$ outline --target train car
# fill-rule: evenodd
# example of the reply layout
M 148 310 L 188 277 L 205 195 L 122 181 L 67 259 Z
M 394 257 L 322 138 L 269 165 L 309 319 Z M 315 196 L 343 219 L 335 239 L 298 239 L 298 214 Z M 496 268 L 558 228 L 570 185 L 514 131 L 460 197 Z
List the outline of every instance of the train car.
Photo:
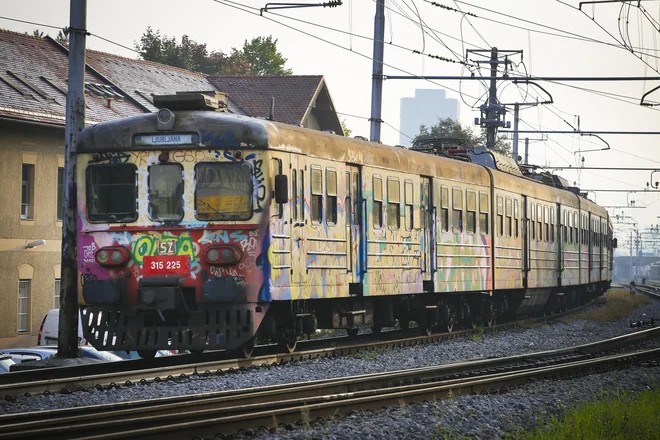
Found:
M 155 97 L 159 112 L 90 126 L 80 134 L 76 145 L 77 175 L 79 300 L 85 338 L 99 350 L 137 350 L 146 358 L 159 349 L 191 350 L 226 349 L 249 357 L 257 341 L 274 341 L 291 352 L 299 338 L 318 329 L 343 329 L 354 335 L 360 327 L 371 327 L 374 332 L 397 323 L 405 329 L 414 321 L 423 335 L 437 329 L 451 331 L 455 325 L 490 325 L 502 315 L 548 311 L 565 307 L 604 291 L 611 281 L 611 226 L 605 210 L 570 191 L 524 176 L 513 161 L 487 152 L 440 151 L 440 155 L 388 146 L 259 119 L 227 114 L 221 101 L 199 92 Z

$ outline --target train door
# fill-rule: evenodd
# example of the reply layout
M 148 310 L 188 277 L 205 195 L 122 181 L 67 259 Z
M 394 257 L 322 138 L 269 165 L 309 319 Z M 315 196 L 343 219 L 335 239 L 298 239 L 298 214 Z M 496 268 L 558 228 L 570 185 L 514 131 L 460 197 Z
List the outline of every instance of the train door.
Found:
M 528 289 L 528 278 L 530 267 L 530 228 L 536 227 L 533 223 L 529 221 L 529 217 L 530 209 L 526 195 L 522 195 L 522 221 L 523 225 L 522 229 L 523 239 L 523 269 L 522 274 L 523 284 L 523 288 Z
M 349 283 L 356 285 L 362 283 L 365 266 L 365 249 L 364 230 L 363 223 L 365 216 L 363 211 L 366 206 L 363 202 L 361 180 L 361 171 L 360 167 L 353 165 L 347 165 L 346 170 L 346 196 L 345 203 L 347 250 L 347 267 Z
M 592 272 L 594 261 L 593 249 L 594 245 L 594 232 L 593 234 L 594 226 L 594 220 L 590 212 L 588 215 L 588 231 L 587 233 L 589 238 L 588 253 L 588 276 L 586 282 L 591 283 L 592 281 Z
M 556 223 L 551 224 L 551 228 L 555 231 L 553 232 L 555 239 L 552 244 L 556 251 L 557 261 L 556 259 L 557 281 L 557 286 L 562 286 L 563 259 L 562 244 L 561 235 L 562 237 L 561 218 L 562 213 L 561 210 L 561 205 L 556 203 L 556 216 L 552 220 Z
M 305 288 L 308 284 L 308 277 L 306 265 L 306 259 L 307 255 L 305 242 L 305 238 L 309 214 L 309 210 L 306 205 L 310 197 L 305 195 L 306 184 L 308 179 L 304 157 L 293 155 L 291 161 L 291 185 L 292 189 L 291 218 L 291 229 L 292 257 L 293 261 L 292 268 L 292 285 L 296 286 L 298 290 L 291 298 L 300 298 L 299 289 Z
M 434 212 L 432 200 L 432 179 L 427 177 L 421 177 L 421 210 L 422 220 L 421 225 L 422 229 L 421 240 L 421 266 L 422 278 L 425 283 L 433 281 L 433 271 L 435 254 L 434 249 L 434 235 L 433 226 Z
M 271 277 L 273 298 L 282 298 L 286 296 L 286 292 L 296 284 L 291 276 L 292 262 L 291 223 L 291 214 L 290 203 L 277 203 L 273 199 L 273 211 L 271 211 L 270 225 L 271 235 L 271 251 L 269 256 L 271 267 Z M 290 159 L 288 154 L 276 157 L 272 157 L 270 163 L 270 172 L 273 177 L 273 181 L 271 187 L 275 188 L 275 176 L 283 175 L 289 168 Z M 291 185 L 290 179 L 287 179 L 287 192 L 290 198 L 292 193 L 290 189 Z

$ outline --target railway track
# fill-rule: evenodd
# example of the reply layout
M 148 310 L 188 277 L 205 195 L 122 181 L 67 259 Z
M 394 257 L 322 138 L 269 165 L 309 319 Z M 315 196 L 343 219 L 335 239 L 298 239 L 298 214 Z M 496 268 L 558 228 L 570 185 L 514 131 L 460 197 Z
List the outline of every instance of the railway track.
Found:
M 407 332 L 396 331 L 384 333 L 376 340 L 370 334 L 360 335 L 355 340 L 347 337 L 310 340 L 299 344 L 301 350 L 293 353 L 282 353 L 262 354 L 246 359 L 228 359 L 224 352 L 205 353 L 200 356 L 176 356 L 146 360 L 133 360 L 119 362 L 16 372 L 0 375 L 0 395 L 9 401 L 16 396 L 43 393 L 68 393 L 93 387 L 98 388 L 164 381 L 195 375 L 222 375 L 233 372 L 316 358 L 341 356 L 376 350 L 383 350 L 420 345 L 471 335 L 475 330 L 469 329 L 445 333 L 439 333 L 426 336 L 400 337 Z M 483 328 L 484 332 L 500 331 L 517 327 L 524 324 L 553 320 L 581 310 L 588 304 L 570 310 L 548 316 L 501 324 Z M 262 353 L 267 352 L 269 347 L 258 347 Z
M 656 365 L 660 359 L 660 349 L 656 349 L 624 353 L 604 353 L 614 348 L 629 345 L 633 341 L 660 336 L 660 327 L 577 347 L 494 359 L 481 359 L 445 365 L 335 379 L 158 399 L 0 416 L 0 439 L 58 439 L 173 438 L 189 438 L 193 436 L 214 436 L 218 433 L 228 434 L 242 430 L 271 429 L 282 424 L 305 423 L 321 417 L 325 418 L 359 409 L 371 409 L 392 405 L 445 398 L 450 392 L 454 395 L 474 393 L 485 394 L 498 394 L 533 379 L 589 373 L 645 362 Z

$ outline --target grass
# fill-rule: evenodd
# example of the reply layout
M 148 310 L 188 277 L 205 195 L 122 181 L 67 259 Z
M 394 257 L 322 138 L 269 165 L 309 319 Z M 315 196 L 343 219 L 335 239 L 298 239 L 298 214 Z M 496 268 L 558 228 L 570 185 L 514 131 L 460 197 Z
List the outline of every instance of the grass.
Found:
M 610 290 L 596 302 L 601 306 L 577 316 L 587 320 L 601 322 L 612 322 L 625 317 L 629 316 L 632 311 L 638 307 L 653 302 L 648 297 L 640 293 L 633 295 L 626 290 Z
M 481 341 L 483 339 L 484 329 L 481 327 L 476 327 L 470 335 L 469 337 L 472 341 L 477 342 Z
M 358 359 L 374 359 L 378 357 L 381 353 L 381 350 L 377 349 L 373 349 L 375 350 L 364 351 L 350 355 L 351 358 Z
M 622 393 L 607 397 L 602 397 L 599 401 L 587 403 L 570 410 L 563 418 L 553 418 L 542 427 L 530 432 L 520 432 L 513 434 L 508 438 L 519 440 L 567 440 L 571 439 L 592 440 L 637 440 L 656 439 L 660 438 L 660 389 L 655 389 L 638 394 Z

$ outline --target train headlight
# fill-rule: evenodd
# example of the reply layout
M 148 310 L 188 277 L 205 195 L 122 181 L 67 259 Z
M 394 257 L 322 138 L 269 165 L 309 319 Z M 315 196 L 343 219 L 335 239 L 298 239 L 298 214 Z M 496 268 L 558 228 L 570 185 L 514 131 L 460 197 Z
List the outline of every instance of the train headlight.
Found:
M 122 253 L 118 250 L 113 250 L 110 255 L 110 259 L 113 263 L 118 264 L 122 262 L 123 257 Z
M 220 254 L 219 250 L 215 248 L 212 248 L 207 251 L 206 256 L 207 259 L 209 263 L 215 263 L 219 260 L 220 256 Z
M 109 266 L 117 266 L 125 264 L 129 259 L 130 255 L 129 251 L 125 248 L 120 246 L 114 247 L 106 247 L 99 249 L 96 253 L 96 260 L 99 264 Z
M 102 249 L 97 252 L 96 257 L 97 261 L 101 264 L 105 264 L 109 261 L 110 256 L 109 252 L 103 249 Z
M 226 265 L 238 263 L 240 261 L 242 254 L 239 248 L 229 245 L 231 246 L 215 246 L 207 249 L 206 254 L 206 260 L 209 264 Z

